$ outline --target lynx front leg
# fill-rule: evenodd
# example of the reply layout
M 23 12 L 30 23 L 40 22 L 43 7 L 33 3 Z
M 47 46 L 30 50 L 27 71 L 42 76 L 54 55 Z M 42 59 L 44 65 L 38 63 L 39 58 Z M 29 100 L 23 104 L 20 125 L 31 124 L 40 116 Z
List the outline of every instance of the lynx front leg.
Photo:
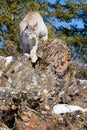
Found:
M 35 63 L 36 62 L 38 58 L 36 54 L 37 48 L 37 44 L 34 46 L 30 46 L 30 56 L 33 63 Z
M 23 55 L 26 53 L 29 53 L 30 52 L 29 45 L 27 44 L 21 44 L 21 47 Z

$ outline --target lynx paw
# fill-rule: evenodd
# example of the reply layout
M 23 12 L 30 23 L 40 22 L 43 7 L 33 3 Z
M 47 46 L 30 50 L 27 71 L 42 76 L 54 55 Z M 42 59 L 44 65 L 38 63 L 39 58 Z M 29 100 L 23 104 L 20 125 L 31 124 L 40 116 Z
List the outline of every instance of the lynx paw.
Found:
M 38 57 L 36 55 L 33 55 L 32 57 L 31 55 L 32 63 L 35 63 L 37 61 Z
M 24 53 L 24 57 L 25 55 L 28 59 L 30 56 L 28 53 Z

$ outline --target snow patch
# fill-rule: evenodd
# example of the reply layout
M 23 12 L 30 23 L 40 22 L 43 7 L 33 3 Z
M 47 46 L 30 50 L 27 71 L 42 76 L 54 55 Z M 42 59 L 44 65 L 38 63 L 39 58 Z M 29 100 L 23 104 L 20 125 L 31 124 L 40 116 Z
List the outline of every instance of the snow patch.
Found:
M 5 56 L 0 56 L 0 60 L 1 59 L 5 60 L 5 67 L 10 63 L 14 61 L 16 59 L 12 56 L 4 57 Z
M 87 80 L 81 80 L 80 78 L 79 82 L 80 80 L 80 84 L 87 83 Z
M 76 111 L 78 111 L 78 110 L 83 112 L 87 112 L 87 110 L 82 108 L 79 106 L 72 105 L 62 104 L 58 104 L 54 106 L 53 109 L 52 113 L 55 114 L 59 114 L 68 112 L 68 113 Z
M 14 61 L 14 57 L 12 56 L 8 56 L 7 58 L 6 56 L 6 61 L 5 66 L 6 66 L 10 63 Z

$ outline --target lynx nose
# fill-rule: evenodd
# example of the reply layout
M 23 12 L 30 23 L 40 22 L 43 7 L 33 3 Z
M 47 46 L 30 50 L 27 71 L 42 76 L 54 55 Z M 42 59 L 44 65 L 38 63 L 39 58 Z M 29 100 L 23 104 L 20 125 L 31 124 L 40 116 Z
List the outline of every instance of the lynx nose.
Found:
M 32 40 L 35 40 L 35 37 L 32 37 Z

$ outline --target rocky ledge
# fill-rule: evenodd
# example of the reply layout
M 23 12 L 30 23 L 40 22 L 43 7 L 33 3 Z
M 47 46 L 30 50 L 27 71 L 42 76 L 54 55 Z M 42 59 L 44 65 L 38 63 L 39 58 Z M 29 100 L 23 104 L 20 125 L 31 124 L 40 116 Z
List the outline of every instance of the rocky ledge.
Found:
M 30 62 L 32 61 L 25 56 L 19 56 L 14 58 L 10 56 L 10 60 L 8 61 L 9 58 L 1 57 L 0 58 L 0 113 L 0 130 L 41 130 L 39 129 L 46 130 L 87 130 L 87 80 L 84 80 L 78 79 L 77 75 L 79 75 L 80 71 L 79 72 L 77 66 L 74 65 L 71 60 L 71 55 L 69 50 L 67 47 L 66 43 L 58 39 L 51 39 L 46 42 L 40 41 L 37 54 L 38 52 L 38 61 L 34 64 Z M 12 61 L 11 63 L 9 62 Z

